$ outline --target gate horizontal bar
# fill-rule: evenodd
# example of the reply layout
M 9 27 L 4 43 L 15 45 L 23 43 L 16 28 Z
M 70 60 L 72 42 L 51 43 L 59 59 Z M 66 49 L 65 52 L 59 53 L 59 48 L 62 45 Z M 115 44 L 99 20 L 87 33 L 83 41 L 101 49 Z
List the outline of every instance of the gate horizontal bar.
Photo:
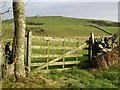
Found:
M 39 55 L 35 54 L 37 55 L 32 55 L 32 58 L 41 58 L 54 57 L 58 57 L 62 55 L 53 54 L 45 55 L 40 54 L 42 55 Z M 73 54 L 69 55 L 64 56 L 66 57 L 82 57 L 84 55 L 80 54 Z
M 54 37 L 42 37 L 36 36 L 32 36 L 33 39 L 39 39 L 46 40 L 55 41 L 59 41 L 72 42 L 77 42 L 86 41 L 84 40 L 80 40 L 68 38 L 64 38 Z
M 56 62 L 49 64 L 49 66 L 60 65 L 64 65 L 77 64 L 81 62 L 79 61 L 67 61 L 65 62 Z M 40 66 L 46 63 L 31 63 L 31 66 Z
M 45 46 L 37 46 L 33 45 L 32 48 L 35 49 L 58 49 L 63 50 L 61 49 L 70 50 L 75 49 L 72 47 L 57 47 Z
M 63 68 L 59 69 L 54 69 L 44 70 L 40 70 L 36 72 L 45 73 L 49 73 L 54 70 L 57 71 L 62 71 L 72 69 L 70 68 Z

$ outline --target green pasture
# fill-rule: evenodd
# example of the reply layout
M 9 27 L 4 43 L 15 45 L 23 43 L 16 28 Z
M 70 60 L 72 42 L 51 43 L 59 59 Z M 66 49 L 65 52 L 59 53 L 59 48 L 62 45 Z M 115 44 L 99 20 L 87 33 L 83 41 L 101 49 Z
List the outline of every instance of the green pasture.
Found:
M 89 25 L 93 24 L 92 23 L 88 21 L 103 21 L 107 23 L 114 23 L 111 21 L 100 20 L 88 19 L 83 19 L 73 18 L 58 16 L 45 16 L 43 17 L 27 17 L 26 20 L 27 27 L 26 30 L 29 30 L 33 32 L 33 35 L 44 36 L 53 36 L 64 37 L 68 37 L 85 36 L 90 36 L 88 35 L 92 32 L 95 33 L 96 36 L 109 35 L 104 32 L 100 30 L 93 27 L 87 26 Z M 3 38 L 12 38 L 13 36 L 13 32 L 14 28 L 13 19 L 9 19 L 11 20 L 6 20 L 2 22 L 3 36 Z M 118 27 L 106 27 L 108 26 L 101 27 L 100 25 L 100 28 L 104 29 L 109 32 L 115 34 L 113 33 L 118 33 Z M 31 25 L 28 23 L 36 23 L 37 25 Z M 41 25 L 38 25 L 39 23 Z
M 111 33 L 118 33 L 118 31 L 119 27 L 101 27 L 101 28 L 106 30 L 107 31 Z

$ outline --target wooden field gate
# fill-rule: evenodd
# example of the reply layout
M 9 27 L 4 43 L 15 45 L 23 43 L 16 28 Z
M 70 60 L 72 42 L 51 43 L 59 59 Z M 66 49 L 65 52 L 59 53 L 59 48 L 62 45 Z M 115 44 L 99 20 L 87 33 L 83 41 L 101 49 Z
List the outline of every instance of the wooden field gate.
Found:
M 32 32 L 30 32 L 32 31 L 28 32 L 27 37 L 27 48 L 26 63 L 26 67 L 30 68 L 29 69 L 29 71 L 31 71 L 31 67 L 37 67 L 33 69 L 33 72 L 43 70 L 41 69 L 48 70 L 52 70 L 48 68 L 51 66 L 56 66 L 57 64 L 57 66 L 61 65 L 63 67 L 61 67 L 57 70 L 64 70 L 69 68 L 65 68 L 65 65 L 74 65 L 72 64 L 76 65 L 80 63 L 79 57 L 83 57 L 84 56 L 83 54 L 79 54 L 78 50 L 83 50 L 86 46 L 86 40 L 82 40 L 78 38 L 71 38 L 73 39 L 69 38 L 70 39 L 66 38 L 52 37 L 44 37 L 36 36 L 32 36 Z M 34 39 L 35 40 L 38 42 L 41 40 L 44 40 L 46 44 L 47 45 L 40 46 L 42 45 L 35 45 L 32 43 Z M 45 58 L 46 60 L 46 62 L 40 62 L 32 63 L 32 59 L 34 59 L 35 58 Z M 33 55 L 32 50 L 42 50 L 42 49 L 46 51 L 46 54 L 34 54 Z M 52 50 L 62 50 L 62 51 L 61 55 L 55 54 L 50 54 L 49 51 Z M 50 42 L 52 41 L 57 42 L 61 42 L 62 44 L 62 45 L 58 47 L 59 46 L 50 46 Z M 74 44 L 75 46 L 73 47 L 67 46 L 65 45 L 69 42 L 70 42 Z M 71 61 L 67 60 L 66 62 L 66 58 L 72 58 L 70 57 L 74 57 L 74 60 Z M 51 61 L 50 58 L 53 58 Z M 90 53 L 89 51 L 87 54 Z M 64 51 L 68 50 L 67 51 L 67 52 Z

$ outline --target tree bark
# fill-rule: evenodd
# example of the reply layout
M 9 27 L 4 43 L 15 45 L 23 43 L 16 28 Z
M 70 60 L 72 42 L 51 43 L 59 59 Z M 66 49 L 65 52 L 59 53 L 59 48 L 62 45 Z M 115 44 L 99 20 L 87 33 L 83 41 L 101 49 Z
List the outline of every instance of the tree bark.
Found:
M 25 73 L 24 58 L 24 48 L 25 34 L 26 25 L 25 23 L 24 8 L 24 0 L 19 0 L 16 2 L 15 2 L 16 0 L 13 0 L 13 6 L 14 20 L 15 27 L 14 30 L 13 47 L 12 52 L 13 53 L 12 57 L 15 64 L 15 69 L 14 71 L 16 79 L 18 79 L 22 77 L 25 77 Z
M 2 48 L 2 23 L 1 25 L 2 21 L 1 14 L 0 15 L 0 90 L 2 85 L 1 84 L 2 74 L 2 70 L 1 65 L 2 67 L 2 62 L 3 58 L 2 60 L 3 55 L 2 51 L 3 53 Z

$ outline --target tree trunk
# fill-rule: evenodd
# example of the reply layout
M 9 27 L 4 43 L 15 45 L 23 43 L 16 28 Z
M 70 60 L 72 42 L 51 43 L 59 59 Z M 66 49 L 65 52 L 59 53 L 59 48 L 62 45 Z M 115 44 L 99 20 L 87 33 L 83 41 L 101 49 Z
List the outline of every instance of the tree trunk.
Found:
M 25 30 L 26 26 L 25 22 L 24 9 L 24 0 L 17 0 L 17 3 L 16 1 L 15 3 L 16 0 L 13 0 L 13 6 L 14 20 L 15 27 L 14 30 L 13 47 L 12 51 L 13 55 L 12 56 L 14 57 L 12 57 L 15 64 L 15 68 L 14 72 L 16 77 L 16 79 L 18 79 L 22 77 L 25 77 L 25 73 L 24 58 L 24 48 L 25 34 Z
M 1 22 L 2 24 L 1 15 L 0 13 L 0 85 L 1 83 L 2 76 L 1 78 L 2 74 L 1 70 L 2 71 L 1 67 L 2 63 L 2 59 L 3 55 L 2 50 L 2 27 Z M 1 84 L 0 86 L 1 87 Z M 0 88 L 0 89 L 1 89 L 2 88 Z

